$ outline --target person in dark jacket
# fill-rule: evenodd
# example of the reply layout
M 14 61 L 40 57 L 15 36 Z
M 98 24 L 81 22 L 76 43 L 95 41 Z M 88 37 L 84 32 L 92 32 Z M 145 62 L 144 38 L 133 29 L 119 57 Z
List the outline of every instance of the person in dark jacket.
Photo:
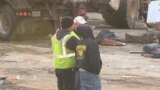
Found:
M 86 27 L 85 28 L 85 29 L 89 29 L 90 31 L 89 32 L 92 38 L 94 39 L 93 32 L 91 28 L 87 23 L 87 22 L 84 17 L 80 16 L 78 16 L 74 18 L 74 31 L 72 33 L 77 35 L 78 36 L 79 36 L 77 32 L 77 27 L 82 26 L 88 26 Z M 75 90 L 80 90 L 80 75 L 78 70 L 76 70 L 76 77 Z M 80 41 L 80 36 L 79 39 Z
M 80 82 L 81 89 L 79 90 L 101 90 L 101 84 L 99 76 L 102 65 L 102 62 L 100 56 L 99 48 L 97 43 L 94 39 L 93 35 L 91 28 L 88 27 L 90 26 L 79 26 L 77 29 L 77 34 L 80 36 L 81 40 L 77 43 L 76 52 L 76 63 L 75 67 L 79 69 L 80 76 L 80 80 L 81 84 Z

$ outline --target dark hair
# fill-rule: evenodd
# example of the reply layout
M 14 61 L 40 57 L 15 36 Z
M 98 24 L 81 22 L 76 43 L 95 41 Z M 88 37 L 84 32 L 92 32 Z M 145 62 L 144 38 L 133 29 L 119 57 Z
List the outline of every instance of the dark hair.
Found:
M 64 16 L 66 17 L 62 17 L 61 22 L 61 27 L 64 29 L 70 28 L 73 24 L 73 20 L 72 17 L 68 16 Z

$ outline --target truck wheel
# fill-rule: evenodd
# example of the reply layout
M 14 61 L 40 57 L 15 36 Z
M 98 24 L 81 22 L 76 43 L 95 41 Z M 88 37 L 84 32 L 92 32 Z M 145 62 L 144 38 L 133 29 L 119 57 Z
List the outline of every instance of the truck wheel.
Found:
M 12 35 L 14 30 L 15 30 L 16 24 L 16 16 L 14 11 L 10 6 L 6 5 L 1 7 L 0 8 L 0 39 L 3 40 L 8 40 L 12 37 L 10 36 Z
M 120 1 L 119 5 L 120 3 L 119 9 L 108 12 L 108 11 L 103 13 L 103 16 L 106 22 L 109 24 L 118 28 L 135 28 L 135 25 L 138 18 L 140 5 L 139 0 L 120 0 Z

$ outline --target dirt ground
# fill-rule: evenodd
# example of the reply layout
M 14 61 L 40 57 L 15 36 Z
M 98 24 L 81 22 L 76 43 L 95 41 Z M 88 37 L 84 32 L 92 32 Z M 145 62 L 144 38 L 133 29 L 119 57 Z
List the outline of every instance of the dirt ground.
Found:
M 54 76 L 54 70 L 52 67 L 52 52 L 50 44 L 50 40 L 49 37 L 40 37 L 39 39 L 33 40 L 14 41 L 10 42 L 0 42 L 0 72 L 3 72 L 7 77 L 6 81 L 5 81 L 4 85 L 0 86 L 0 90 L 57 90 L 55 74 Z M 103 65 L 102 70 L 100 75 L 102 84 L 102 90 L 160 90 L 160 59 L 154 59 L 143 57 L 138 53 L 129 53 L 133 51 L 138 51 L 138 52 L 142 50 L 143 45 L 139 44 L 128 44 L 125 46 L 100 46 L 101 57 L 103 62 Z M 127 30 L 113 30 L 116 34 L 124 38 L 124 33 L 127 32 L 139 33 L 142 31 L 134 30 L 131 31 Z M 95 35 L 100 31 L 98 30 L 94 30 Z

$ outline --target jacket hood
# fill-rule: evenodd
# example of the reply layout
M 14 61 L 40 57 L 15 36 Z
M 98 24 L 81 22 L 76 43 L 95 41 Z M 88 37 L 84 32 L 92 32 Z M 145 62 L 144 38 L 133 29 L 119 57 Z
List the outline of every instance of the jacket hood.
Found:
M 86 25 L 81 25 L 77 27 L 77 33 L 81 38 L 86 39 L 88 38 L 95 39 L 93 33 L 93 32 L 90 26 Z
M 58 29 L 56 36 L 57 39 L 60 40 L 67 34 L 69 33 L 69 31 L 65 29 Z

